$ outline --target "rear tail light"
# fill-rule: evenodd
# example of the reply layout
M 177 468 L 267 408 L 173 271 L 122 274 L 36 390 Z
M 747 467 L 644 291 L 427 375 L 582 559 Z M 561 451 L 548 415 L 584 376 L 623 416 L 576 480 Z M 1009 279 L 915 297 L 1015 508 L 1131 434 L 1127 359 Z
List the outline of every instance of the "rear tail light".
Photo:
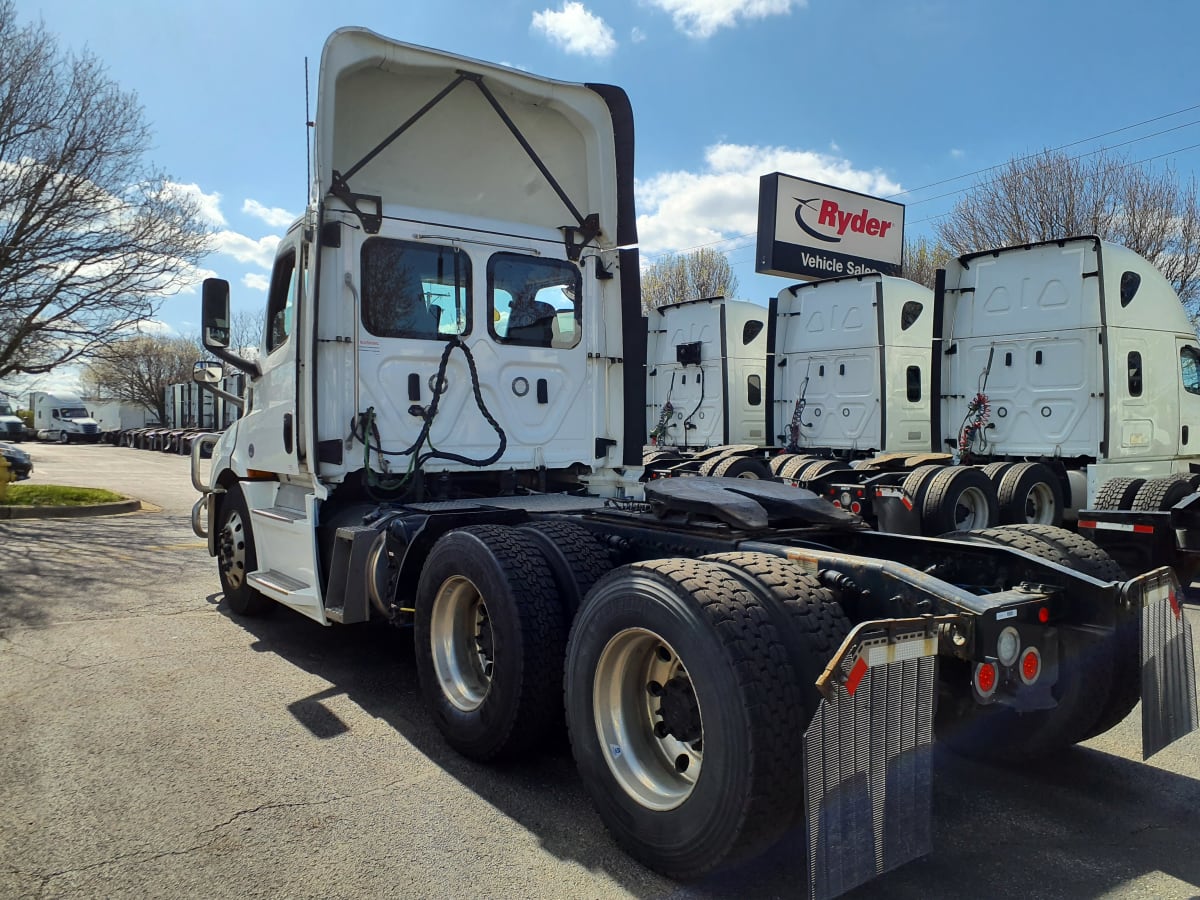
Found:
M 1037 680 L 1041 673 L 1042 663 L 1039 651 L 1033 647 L 1027 647 L 1022 654 L 1019 671 L 1020 676 L 1024 684 L 1031 685 Z
M 988 700 L 995 694 L 999 681 L 999 675 L 996 665 L 990 662 L 984 662 L 976 665 L 973 677 L 973 686 L 980 699 Z
M 850 511 L 856 514 L 861 513 L 862 509 L 862 505 L 857 501 L 851 502 Z

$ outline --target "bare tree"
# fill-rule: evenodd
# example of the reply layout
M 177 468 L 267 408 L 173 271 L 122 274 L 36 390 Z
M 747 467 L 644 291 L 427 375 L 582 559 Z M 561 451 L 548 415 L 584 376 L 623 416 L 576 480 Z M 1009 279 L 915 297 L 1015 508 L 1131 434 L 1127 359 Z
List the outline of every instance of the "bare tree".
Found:
M 0 375 L 45 373 L 64 363 L 93 354 L 125 336 L 139 322 L 153 316 L 164 297 L 183 288 L 187 274 L 208 249 L 209 234 L 196 201 L 142 161 L 151 136 L 135 94 L 122 92 L 92 54 L 64 54 L 42 24 L 18 26 L 13 0 L 0 0 Z
M 100 398 L 131 401 L 156 414 L 159 422 L 167 422 L 165 391 L 172 384 L 189 381 L 197 355 L 195 341 L 189 338 L 146 335 L 140 335 L 108 344 L 83 370 L 82 379 L 88 393 Z
M 692 299 L 721 296 L 731 296 L 736 292 L 738 284 L 725 254 L 710 248 L 702 248 L 685 254 L 668 254 L 661 257 L 641 275 L 643 306 L 648 309 Z
M 924 237 L 905 242 L 902 277 L 921 284 L 932 289 L 934 286 L 936 270 L 945 266 L 954 254 L 942 244 L 930 241 Z
M 1182 183 L 1172 170 L 1157 171 L 1110 153 L 1074 158 L 1057 151 L 1047 151 L 1032 157 L 1013 159 L 990 178 L 974 186 L 937 227 L 938 238 L 956 254 L 1091 233 L 1123 245 L 1148 258 L 1171 282 L 1194 317 L 1200 298 L 1200 206 L 1195 178 Z

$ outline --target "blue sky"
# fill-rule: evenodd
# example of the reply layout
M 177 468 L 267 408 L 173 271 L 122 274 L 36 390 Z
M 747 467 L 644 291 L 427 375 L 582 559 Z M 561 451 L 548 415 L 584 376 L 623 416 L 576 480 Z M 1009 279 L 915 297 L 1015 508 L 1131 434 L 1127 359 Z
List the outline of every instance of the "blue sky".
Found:
M 1154 0 L 1133 4 L 1101 0 L 876 0 L 571 0 L 328 2 L 257 0 L 15 0 L 22 21 L 40 17 L 66 48 L 87 48 L 107 63 L 112 78 L 138 94 L 156 136 L 148 158 L 204 197 L 218 233 L 217 248 L 195 276 L 217 274 L 233 283 L 234 310 L 261 308 L 273 245 L 306 197 L 304 57 L 315 82 L 323 39 L 336 27 L 358 24 L 395 38 L 568 80 L 616 83 L 628 91 L 635 113 L 639 227 L 643 258 L 708 244 L 729 254 L 744 298 L 764 302 L 789 282 L 753 273 L 758 176 L 775 170 L 885 197 L 907 203 L 907 236 L 927 235 L 971 178 L 935 184 L 1049 147 L 1071 144 L 1073 154 L 1119 144 L 1135 161 L 1153 158 L 1190 178 L 1200 163 L 1200 84 L 1189 42 L 1200 30 L 1200 4 Z M 195 332 L 200 295 L 195 289 L 166 300 L 159 317 L 172 331 Z

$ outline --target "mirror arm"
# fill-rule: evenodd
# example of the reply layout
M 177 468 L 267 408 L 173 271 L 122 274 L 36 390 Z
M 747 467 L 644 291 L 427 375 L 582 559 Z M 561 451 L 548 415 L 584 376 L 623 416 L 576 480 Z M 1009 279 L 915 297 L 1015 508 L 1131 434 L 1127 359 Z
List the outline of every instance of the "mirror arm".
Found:
M 205 344 L 205 349 L 213 355 L 237 369 L 256 379 L 262 375 L 261 365 L 256 361 L 249 361 L 231 352 L 225 348 L 213 347 Z
M 241 415 L 245 413 L 245 403 L 243 398 L 219 388 L 211 384 L 199 382 L 201 389 L 207 391 L 229 403 L 235 406 Z

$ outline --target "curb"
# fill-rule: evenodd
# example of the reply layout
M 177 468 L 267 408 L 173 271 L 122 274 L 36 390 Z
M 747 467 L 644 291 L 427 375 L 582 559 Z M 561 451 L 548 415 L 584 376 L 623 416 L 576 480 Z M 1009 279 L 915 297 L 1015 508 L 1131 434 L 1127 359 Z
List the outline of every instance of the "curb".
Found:
M 136 499 L 129 499 L 115 502 L 78 506 L 8 506 L 0 505 L 0 520 L 36 518 L 73 518 L 114 515 L 136 512 L 142 508 L 142 502 Z

